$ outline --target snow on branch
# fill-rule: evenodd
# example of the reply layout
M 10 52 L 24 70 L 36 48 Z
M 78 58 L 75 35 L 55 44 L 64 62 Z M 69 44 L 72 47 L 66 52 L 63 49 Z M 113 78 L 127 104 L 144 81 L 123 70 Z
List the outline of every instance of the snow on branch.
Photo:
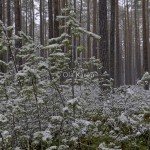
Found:
M 57 19 L 58 21 L 64 19 L 69 19 L 69 16 L 57 16 Z
M 49 49 L 60 48 L 60 44 L 52 44 L 50 45 L 46 46 L 42 49 Z
M 102 39 L 101 38 L 100 36 L 96 34 L 86 30 L 84 28 L 78 27 L 78 29 L 79 31 L 84 33 L 98 40 Z
M 48 42 L 49 44 L 53 44 L 58 42 L 58 43 L 64 39 L 67 38 L 71 37 L 66 33 L 63 33 L 60 37 L 49 39 Z

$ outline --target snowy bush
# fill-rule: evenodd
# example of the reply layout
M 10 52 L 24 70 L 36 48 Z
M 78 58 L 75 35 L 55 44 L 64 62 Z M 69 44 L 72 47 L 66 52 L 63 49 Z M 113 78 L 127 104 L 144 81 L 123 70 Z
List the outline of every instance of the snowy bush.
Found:
M 149 72 L 145 72 L 145 73 L 141 79 L 142 80 L 139 80 L 137 84 L 139 85 L 143 85 L 143 86 L 145 90 L 149 90 L 150 79 L 150 75 Z
M 64 11 L 71 12 L 66 16 L 59 16 L 57 20 L 66 19 L 66 25 L 67 33 L 64 33 L 59 37 L 49 40 L 46 46 L 39 46 L 33 42 L 31 38 L 27 36 L 22 32 L 17 36 L 12 35 L 11 40 L 6 40 L 6 31 L 8 30 L 13 32 L 13 27 L 8 27 L 0 26 L 0 48 L 7 52 L 11 50 L 11 60 L 8 62 L 0 62 L 5 67 L 6 71 L 0 74 L 0 149 L 23 149 L 36 150 L 40 149 L 47 150 L 72 150 L 79 149 L 83 150 L 88 149 L 92 150 L 101 149 L 149 149 L 149 124 L 150 118 L 149 107 L 149 91 L 144 91 L 138 87 L 121 87 L 115 90 L 113 86 L 113 81 L 107 72 L 102 73 L 95 77 L 88 75 L 84 76 L 90 69 L 93 65 L 98 71 L 101 69 L 102 65 L 99 60 L 92 58 L 88 61 L 81 62 L 77 59 L 73 60 L 72 55 L 73 49 L 71 36 L 79 36 L 82 31 L 91 37 L 95 37 L 99 41 L 100 37 L 81 28 L 79 24 L 74 17 L 74 13 L 70 7 Z M 15 39 L 19 39 L 23 40 L 23 44 L 18 53 L 17 56 L 14 56 L 15 50 Z M 149 83 L 149 75 L 147 72 L 140 81 L 144 83 Z M 68 70 L 73 74 L 68 78 L 62 78 L 63 72 Z M 19 67 L 15 60 L 17 58 L 22 58 L 25 62 Z M 36 51 L 42 51 L 46 52 L 45 58 L 38 56 Z M 84 47 L 78 47 L 77 51 L 83 51 Z M 71 27 L 72 33 L 68 32 Z

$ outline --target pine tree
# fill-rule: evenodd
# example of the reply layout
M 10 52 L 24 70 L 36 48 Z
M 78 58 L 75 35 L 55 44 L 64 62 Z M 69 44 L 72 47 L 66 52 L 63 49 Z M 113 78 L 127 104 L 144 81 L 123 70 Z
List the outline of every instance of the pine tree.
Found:
M 147 37 L 148 39 L 147 35 L 147 31 L 146 22 L 147 24 L 146 19 L 146 0 L 142 0 L 142 21 L 143 31 L 142 29 L 143 37 L 143 70 L 144 72 L 148 71 L 148 48 L 147 45 L 148 47 L 147 40 L 148 42 Z
M 115 24 L 116 26 L 115 21 L 116 5 L 114 4 L 116 4 L 115 0 L 111 0 L 111 22 L 110 37 L 110 74 L 111 78 L 115 79 L 114 78 L 115 68 Z
M 20 0 L 15 0 L 15 34 L 18 35 L 19 35 L 19 31 L 23 30 L 22 29 L 21 22 L 21 5 Z M 19 39 L 18 38 L 15 42 L 16 48 L 16 56 L 18 54 L 19 50 L 19 49 L 22 45 L 22 41 Z M 20 67 L 22 64 L 22 59 L 18 58 L 17 59 L 17 63 Z
M 53 27 L 54 29 L 53 24 L 53 12 L 52 8 L 53 10 L 52 0 L 48 0 L 48 12 L 49 16 L 48 14 L 49 18 L 49 37 L 48 35 L 49 39 L 50 39 L 54 37 L 53 34 Z
M 99 32 L 100 30 L 99 34 L 101 37 L 99 49 L 100 53 L 100 59 L 103 65 L 104 69 L 105 72 L 106 70 L 109 74 L 109 60 L 108 62 L 109 58 L 108 43 L 108 35 L 107 20 L 107 1 L 105 0 L 99 0 Z

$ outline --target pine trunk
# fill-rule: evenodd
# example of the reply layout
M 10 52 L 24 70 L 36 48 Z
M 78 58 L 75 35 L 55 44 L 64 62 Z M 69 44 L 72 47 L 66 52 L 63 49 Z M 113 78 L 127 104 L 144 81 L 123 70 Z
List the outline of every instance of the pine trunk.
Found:
M 108 36 L 107 21 L 107 1 L 105 0 L 99 0 L 99 35 L 101 36 L 100 45 L 99 44 L 100 50 L 100 59 L 103 65 L 103 70 L 108 72 L 109 74 L 109 61 L 108 56 L 109 58 L 108 42 Z
M 146 0 L 142 0 L 142 19 L 143 33 L 143 72 L 149 71 L 148 70 L 148 49 L 147 44 L 148 46 L 147 41 L 148 41 L 147 38 L 147 34 L 146 19 Z

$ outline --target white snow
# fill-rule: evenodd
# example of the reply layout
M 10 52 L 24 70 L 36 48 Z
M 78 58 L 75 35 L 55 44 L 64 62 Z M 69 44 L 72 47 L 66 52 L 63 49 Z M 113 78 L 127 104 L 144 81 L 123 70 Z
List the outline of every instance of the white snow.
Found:
M 141 134 L 142 133 L 138 131 L 136 134 L 136 136 L 140 136 Z
M 60 48 L 60 45 L 58 44 L 53 44 L 51 45 L 46 46 L 42 49 L 49 49 Z
M 128 121 L 128 120 L 125 114 L 123 113 L 122 112 L 121 116 L 118 117 L 119 120 L 123 123 L 127 123 Z
M 60 122 L 64 119 L 60 116 L 52 116 L 51 119 L 53 121 L 60 121 Z
M 98 40 L 102 39 L 101 38 L 100 36 L 94 33 L 88 31 L 80 27 L 78 27 L 78 30 L 84 33 L 85 33 L 90 36 Z
M 78 103 L 78 98 L 73 98 L 75 99 L 68 100 L 67 103 L 69 105 L 74 105 Z
M 134 91 L 132 89 L 128 88 L 127 90 L 127 94 L 132 95 L 134 95 Z
M 57 146 L 52 146 L 46 149 L 47 150 L 57 150 Z
M 4 115 L 0 114 L 0 123 L 4 123 L 7 122 L 7 119 Z
M 55 54 L 50 54 L 50 56 L 65 56 L 65 54 L 63 53 L 53 53 Z

